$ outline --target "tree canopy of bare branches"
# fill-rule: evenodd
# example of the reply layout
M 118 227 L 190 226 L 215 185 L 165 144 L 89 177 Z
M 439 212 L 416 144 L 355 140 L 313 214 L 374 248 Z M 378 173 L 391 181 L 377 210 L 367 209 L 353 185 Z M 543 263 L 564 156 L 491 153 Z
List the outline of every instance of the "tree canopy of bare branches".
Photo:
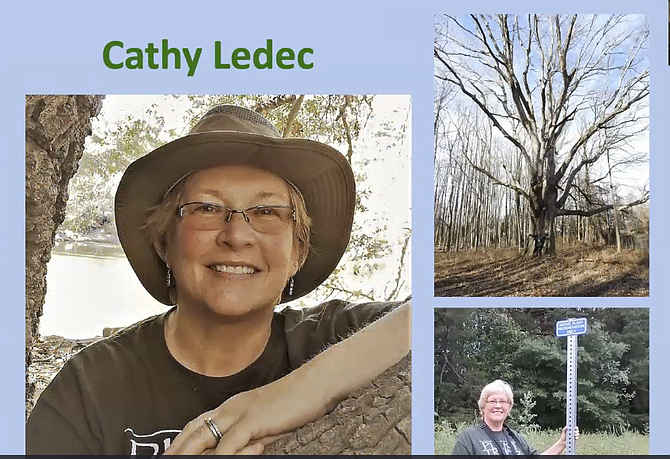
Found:
M 647 159 L 649 67 L 646 51 L 649 37 L 648 23 L 643 16 L 561 15 L 475 15 L 460 17 L 436 16 L 434 55 L 435 59 L 436 220 L 438 201 L 447 204 L 448 196 L 439 196 L 439 181 L 455 186 L 456 182 L 439 171 L 456 167 L 478 174 L 489 182 L 484 187 L 503 187 L 515 196 L 518 213 L 519 198 L 526 203 L 530 231 L 535 235 L 548 235 L 549 251 L 555 252 L 556 217 L 570 215 L 588 217 L 614 209 L 624 209 L 646 202 L 649 198 L 647 190 L 628 202 L 617 204 L 613 192 L 608 202 L 604 193 L 595 200 L 592 192 L 598 181 L 596 164 L 605 163 L 604 177 L 611 177 L 612 169 L 638 163 Z M 609 166 L 604 161 L 609 155 L 612 160 Z

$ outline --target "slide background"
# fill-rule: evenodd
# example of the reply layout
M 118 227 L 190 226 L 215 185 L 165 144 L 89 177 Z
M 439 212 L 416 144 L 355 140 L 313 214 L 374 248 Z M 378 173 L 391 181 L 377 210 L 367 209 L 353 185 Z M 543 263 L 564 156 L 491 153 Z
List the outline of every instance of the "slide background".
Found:
M 555 7 L 528 0 L 450 2 L 438 1 L 384 2 L 380 0 L 327 2 L 287 1 L 276 4 L 270 0 L 250 2 L 178 1 L 118 1 L 111 3 L 31 1 L 2 3 L 0 10 L 0 152 L 3 156 L 0 168 L 0 280 L 3 296 L 3 319 L 0 324 L 0 454 L 24 454 L 24 321 L 24 256 L 25 241 L 24 197 L 25 95 L 61 93 L 98 94 L 334 93 L 405 94 L 412 95 L 413 297 L 413 454 L 433 454 L 433 308 L 448 306 L 557 306 L 650 307 L 651 372 L 650 454 L 669 454 L 670 448 L 663 437 L 670 428 L 670 418 L 665 414 L 666 382 L 669 378 L 670 313 L 666 304 L 670 293 L 668 239 L 663 230 L 668 223 L 670 181 L 663 174 L 668 168 L 669 119 L 668 12 L 666 2 L 655 0 L 622 1 L 586 0 L 565 0 Z M 651 123 L 650 132 L 651 189 L 654 200 L 651 206 L 651 296 L 647 298 L 520 298 L 433 298 L 432 196 L 433 154 L 432 124 L 433 118 L 433 14 L 471 12 L 550 13 L 644 13 L 650 16 Z M 110 70 L 102 64 L 102 48 L 111 40 L 122 40 L 127 47 L 142 47 L 166 38 L 175 47 L 203 48 L 203 55 L 194 77 L 186 77 L 186 70 Z M 214 70 L 212 60 L 214 40 L 222 41 L 225 50 L 243 46 L 249 48 L 263 47 L 266 39 L 273 38 L 275 47 L 314 48 L 313 70 Z

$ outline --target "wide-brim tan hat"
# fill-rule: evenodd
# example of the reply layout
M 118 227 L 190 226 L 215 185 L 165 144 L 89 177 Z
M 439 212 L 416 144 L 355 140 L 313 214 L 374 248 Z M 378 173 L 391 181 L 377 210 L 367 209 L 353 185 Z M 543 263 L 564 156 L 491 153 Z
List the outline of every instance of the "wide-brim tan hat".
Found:
M 292 296 L 285 288 L 280 302 L 291 301 L 309 293 L 325 281 L 337 266 L 349 242 L 353 220 L 356 196 L 354 175 L 347 159 L 336 149 L 320 142 L 296 138 L 282 138 L 270 122 L 254 111 L 231 105 L 220 105 L 205 114 L 188 135 L 168 143 L 131 163 L 122 176 L 115 198 L 115 216 L 119 240 L 132 267 L 145 289 L 162 304 L 172 304 L 166 283 L 167 267 L 141 229 L 147 219 L 149 209 L 159 204 L 172 187 L 189 174 L 199 170 L 226 165 L 247 165 L 268 171 L 291 182 L 303 195 L 308 215 L 312 218 L 310 250 L 303 267 L 295 276 Z

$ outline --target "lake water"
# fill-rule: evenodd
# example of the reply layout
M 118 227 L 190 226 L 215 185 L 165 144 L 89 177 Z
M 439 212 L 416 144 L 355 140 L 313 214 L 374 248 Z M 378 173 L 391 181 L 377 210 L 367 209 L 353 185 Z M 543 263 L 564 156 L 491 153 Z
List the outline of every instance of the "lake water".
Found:
M 88 338 L 102 335 L 103 328 L 126 326 L 145 318 L 166 311 L 168 307 L 158 302 L 145 291 L 125 257 L 95 257 L 53 253 L 47 268 L 47 291 L 42 317 L 40 321 L 40 333 L 45 336 L 50 335 L 58 335 L 70 338 Z

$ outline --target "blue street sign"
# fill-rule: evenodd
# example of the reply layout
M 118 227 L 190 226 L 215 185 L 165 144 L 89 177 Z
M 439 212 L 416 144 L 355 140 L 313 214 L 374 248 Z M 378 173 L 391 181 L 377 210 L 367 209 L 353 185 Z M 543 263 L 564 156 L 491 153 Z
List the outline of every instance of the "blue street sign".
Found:
M 575 319 L 570 319 L 556 322 L 556 336 L 561 337 L 575 335 L 579 335 L 587 333 L 587 318 L 577 318 Z

